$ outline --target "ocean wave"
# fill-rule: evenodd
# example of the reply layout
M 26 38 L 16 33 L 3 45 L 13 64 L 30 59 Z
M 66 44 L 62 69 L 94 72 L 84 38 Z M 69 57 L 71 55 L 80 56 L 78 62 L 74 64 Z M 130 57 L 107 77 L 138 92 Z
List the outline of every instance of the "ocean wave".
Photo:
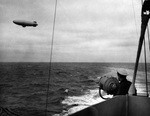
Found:
M 129 74 L 128 78 L 131 82 L 132 80 L 134 64 L 122 63 L 52 63 L 52 67 L 49 88 L 49 92 L 48 89 L 49 68 L 47 63 L 6 63 L 1 65 L 0 69 L 1 79 L 0 86 L 2 102 L 3 100 L 3 105 L 14 108 L 20 114 L 24 116 L 31 116 L 38 115 L 40 116 L 45 115 L 45 107 L 46 97 L 48 94 L 48 111 L 47 111 L 49 115 L 56 114 L 64 115 L 72 112 L 76 112 L 78 108 L 79 109 L 84 108 L 89 106 L 103 101 L 99 96 L 98 87 L 98 82 L 100 77 L 106 74 L 111 74 L 113 73 L 115 77 L 117 68 L 126 68 Z M 136 85 L 138 92 L 145 93 L 145 85 L 144 87 L 145 78 L 140 78 L 144 76 L 142 68 L 137 74 L 137 78 Z M 148 78 L 150 75 L 148 71 Z M 150 78 L 147 80 L 150 81 Z

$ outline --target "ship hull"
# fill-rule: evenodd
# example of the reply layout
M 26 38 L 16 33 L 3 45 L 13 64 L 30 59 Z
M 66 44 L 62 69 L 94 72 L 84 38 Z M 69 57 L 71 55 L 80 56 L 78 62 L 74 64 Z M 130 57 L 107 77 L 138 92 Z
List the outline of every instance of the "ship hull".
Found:
M 97 104 L 89 107 L 85 109 L 75 113 L 69 116 L 149 116 L 150 114 L 150 99 L 147 97 L 131 96 L 125 95 L 123 96 L 118 96 L 103 102 Z

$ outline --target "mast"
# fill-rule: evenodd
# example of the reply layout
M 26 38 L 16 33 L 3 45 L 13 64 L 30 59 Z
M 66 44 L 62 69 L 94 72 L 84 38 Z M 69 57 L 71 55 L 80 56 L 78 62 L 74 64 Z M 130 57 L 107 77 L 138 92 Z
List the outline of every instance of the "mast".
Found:
M 135 83 L 137 72 L 139 61 L 140 56 L 142 47 L 145 34 L 146 29 L 150 16 L 150 0 L 145 0 L 142 6 L 141 17 L 141 29 L 139 41 L 136 60 L 134 71 L 133 77 L 132 84 L 129 90 L 129 94 L 132 95 L 136 94 Z

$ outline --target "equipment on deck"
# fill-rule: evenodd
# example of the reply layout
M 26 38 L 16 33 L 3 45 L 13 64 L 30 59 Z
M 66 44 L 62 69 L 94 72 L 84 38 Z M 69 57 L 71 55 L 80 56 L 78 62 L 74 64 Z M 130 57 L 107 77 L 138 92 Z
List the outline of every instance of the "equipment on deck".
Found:
M 113 95 L 117 94 L 119 87 L 119 80 L 118 82 L 117 78 L 113 77 L 104 76 L 100 78 L 99 85 L 99 94 L 101 98 L 106 99 L 102 96 L 101 91 L 102 90 L 103 90 L 108 94 Z

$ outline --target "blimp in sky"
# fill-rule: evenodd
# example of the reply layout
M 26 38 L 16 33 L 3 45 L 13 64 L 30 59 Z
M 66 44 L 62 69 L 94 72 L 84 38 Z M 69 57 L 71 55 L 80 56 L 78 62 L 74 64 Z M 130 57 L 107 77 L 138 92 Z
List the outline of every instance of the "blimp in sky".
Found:
M 15 20 L 12 22 L 23 27 L 30 26 L 36 27 L 38 25 L 36 21 L 31 21 L 19 20 Z

